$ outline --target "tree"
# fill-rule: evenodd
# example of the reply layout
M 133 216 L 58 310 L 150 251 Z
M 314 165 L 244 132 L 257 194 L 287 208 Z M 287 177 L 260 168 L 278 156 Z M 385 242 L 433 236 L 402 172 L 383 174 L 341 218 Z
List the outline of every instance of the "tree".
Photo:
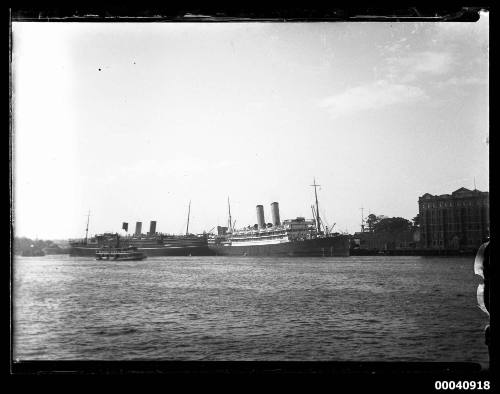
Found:
M 373 231 L 376 233 L 380 233 L 384 232 L 387 233 L 399 233 L 403 232 L 410 231 L 412 227 L 412 222 L 406 219 L 399 217 L 393 217 L 391 218 L 384 218 L 375 223 Z
M 29 251 L 35 249 L 40 250 L 46 247 L 53 247 L 56 245 L 52 241 L 48 240 L 49 241 L 41 240 L 33 240 L 29 238 L 23 237 L 14 237 L 14 254 L 22 254 L 23 251 Z
M 414 228 L 415 227 L 419 227 L 420 223 L 420 214 L 418 214 L 412 219 L 413 223 Z
M 367 216 L 366 222 L 368 227 L 368 231 L 373 232 L 374 230 L 375 225 L 377 224 L 379 220 L 376 215 L 372 214 L 371 214 Z

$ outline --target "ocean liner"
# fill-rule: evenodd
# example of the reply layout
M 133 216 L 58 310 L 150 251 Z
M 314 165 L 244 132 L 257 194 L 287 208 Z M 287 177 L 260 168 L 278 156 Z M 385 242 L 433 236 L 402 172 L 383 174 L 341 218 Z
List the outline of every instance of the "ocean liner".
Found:
M 85 238 L 81 240 L 76 240 L 70 241 L 70 255 L 75 256 L 96 256 L 96 253 L 103 248 L 136 247 L 138 252 L 142 252 L 147 256 L 198 256 L 213 255 L 214 253 L 208 248 L 207 235 L 197 235 L 189 233 L 189 207 L 187 226 L 185 235 L 181 235 L 165 234 L 156 232 L 156 221 L 150 221 L 150 231 L 145 234 L 142 233 L 142 222 L 136 222 L 136 227 L 133 235 L 120 236 L 118 233 L 104 233 L 88 238 L 88 232 L 89 218 L 88 218 Z M 122 230 L 128 231 L 128 223 L 124 222 L 122 226 Z
M 217 227 L 217 235 L 211 236 L 208 240 L 209 248 L 217 255 L 246 256 L 319 256 L 325 257 L 330 256 L 349 256 L 349 236 L 332 232 L 328 226 L 324 226 L 320 217 L 316 187 L 320 186 L 314 181 L 313 185 L 315 190 L 315 206 L 311 206 L 314 219 L 307 220 L 303 217 L 280 221 L 278 202 L 272 202 L 271 208 L 272 223 L 265 223 L 263 205 L 257 205 L 257 224 L 236 230 L 231 219 L 230 207 L 228 199 L 229 216 L 228 227 Z

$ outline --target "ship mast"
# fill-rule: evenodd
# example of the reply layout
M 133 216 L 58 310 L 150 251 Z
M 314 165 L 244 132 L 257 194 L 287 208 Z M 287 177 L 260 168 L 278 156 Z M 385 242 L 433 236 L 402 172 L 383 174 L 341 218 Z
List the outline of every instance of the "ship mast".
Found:
M 313 186 L 315 190 L 315 194 L 316 212 L 316 223 L 318 234 L 321 230 L 320 229 L 320 222 L 319 211 L 319 207 L 317 195 L 317 190 L 316 188 L 321 185 L 319 185 L 315 183 L 315 178 L 313 178 L 313 185 L 309 185 L 312 186 Z
M 86 229 L 85 244 L 87 244 L 88 239 L 88 235 L 89 221 L 90 215 L 90 211 L 89 209 L 88 215 Z
M 230 201 L 228 196 L 228 206 L 229 222 L 229 229 L 230 229 L 232 233 L 233 231 L 233 224 L 231 214 L 230 205 Z
M 360 208 L 361 212 L 361 232 L 364 232 L 364 214 L 363 216 L 364 208 L 362 207 Z
M 186 231 L 186 235 L 190 234 L 188 233 L 189 225 L 190 215 L 190 211 L 191 199 L 189 202 L 188 213 L 187 224 Z

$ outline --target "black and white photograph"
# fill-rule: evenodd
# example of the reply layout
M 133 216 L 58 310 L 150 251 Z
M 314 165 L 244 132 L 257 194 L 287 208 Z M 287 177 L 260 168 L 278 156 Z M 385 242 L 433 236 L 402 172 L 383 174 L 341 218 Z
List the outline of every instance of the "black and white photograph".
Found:
M 490 368 L 489 245 L 490 238 L 489 107 L 489 10 L 477 8 L 475 20 L 302 21 L 206 20 L 196 13 L 184 15 L 181 21 L 111 20 L 39 20 L 12 14 L 10 35 L 11 157 L 11 368 L 29 363 L 91 362 L 175 362 L 177 367 L 194 362 L 273 363 L 285 369 L 288 362 L 340 365 L 375 363 L 394 365 L 460 366 L 467 373 L 487 377 Z M 444 378 L 432 383 L 432 389 L 489 390 L 490 378 L 451 381 Z

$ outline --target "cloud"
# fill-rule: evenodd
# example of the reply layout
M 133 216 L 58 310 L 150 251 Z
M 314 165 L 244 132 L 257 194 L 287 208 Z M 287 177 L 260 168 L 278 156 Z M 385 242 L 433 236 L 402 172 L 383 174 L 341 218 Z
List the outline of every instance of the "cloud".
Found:
M 446 80 L 438 82 L 436 85 L 439 87 L 459 86 L 472 85 L 476 85 L 487 84 L 487 80 L 486 79 L 474 76 L 470 76 L 468 77 L 452 77 Z
M 102 178 L 103 181 L 110 182 L 119 179 L 137 179 L 145 176 L 154 177 L 157 179 L 168 179 L 174 177 L 182 177 L 195 174 L 205 174 L 209 175 L 212 171 L 221 170 L 235 166 L 239 163 L 223 159 L 205 160 L 199 157 L 182 155 L 169 158 L 166 160 L 141 159 L 120 167 L 118 169 L 112 168 L 105 172 Z
M 449 72 L 453 63 L 453 56 L 448 52 L 423 51 L 404 56 L 390 57 L 387 60 L 389 71 L 389 77 L 396 78 L 403 82 L 409 82 L 417 79 L 419 76 L 424 75 L 428 76 L 445 74 Z
M 394 53 L 401 50 L 410 48 L 408 43 L 407 45 L 407 38 L 403 37 L 395 43 L 392 43 L 388 45 L 382 46 L 383 50 Z
M 412 64 L 413 71 L 420 73 L 441 74 L 445 73 L 449 70 L 452 63 L 452 57 L 450 53 L 444 52 L 423 52 L 412 55 L 409 60 Z
M 380 80 L 370 84 L 351 88 L 339 94 L 328 97 L 324 99 L 319 103 L 320 107 L 327 109 L 334 118 L 346 115 L 350 115 L 361 111 L 377 109 L 398 104 L 412 103 L 427 98 L 425 92 L 418 87 L 402 84 L 396 84 L 384 80 Z

